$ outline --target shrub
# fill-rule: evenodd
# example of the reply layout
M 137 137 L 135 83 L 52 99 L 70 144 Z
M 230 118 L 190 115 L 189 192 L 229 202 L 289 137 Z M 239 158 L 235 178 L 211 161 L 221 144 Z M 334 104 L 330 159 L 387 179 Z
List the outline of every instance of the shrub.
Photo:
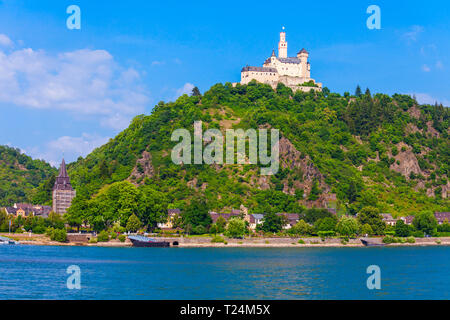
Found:
M 211 242 L 212 243 L 223 243 L 225 242 L 224 238 L 223 238 L 220 236 L 216 235 L 212 237 Z
M 46 227 L 42 225 L 40 225 L 36 226 L 33 230 L 33 233 L 38 234 L 44 234 L 46 231 Z
M 411 234 L 411 236 L 415 237 L 416 238 L 423 238 L 424 236 L 424 232 L 419 230 L 415 230 L 417 231 L 413 231 Z
M 52 241 L 65 242 L 67 241 L 67 234 L 65 230 L 63 229 L 54 229 L 50 237 Z
M 117 233 L 115 232 L 111 232 L 110 235 L 111 239 L 117 239 Z
M 89 243 L 93 244 L 98 242 L 97 238 L 91 238 L 89 241 Z
M 205 234 L 207 233 L 207 229 L 202 225 L 199 225 L 195 226 L 192 230 L 192 234 L 199 235 Z
M 108 242 L 109 240 L 109 233 L 105 231 L 101 231 L 98 235 L 97 240 L 99 242 Z
M 124 233 L 126 230 L 126 228 L 121 226 L 119 223 L 117 223 L 113 226 L 112 230 L 113 232 L 120 233 Z
M 437 232 L 437 236 L 440 237 L 450 237 L 450 232 Z
M 305 244 L 305 241 L 303 239 L 299 239 L 298 242 L 300 244 Z
M 319 231 L 318 233 L 319 237 L 321 237 L 323 239 L 333 237 L 337 234 L 333 231 Z
M 382 241 L 383 243 L 388 244 L 395 243 L 396 241 L 396 239 L 392 236 L 388 235 L 384 237 Z
M 45 232 L 45 234 L 49 237 L 51 237 L 53 232 L 55 229 L 52 227 L 48 227 Z
M 414 237 L 410 236 L 407 238 L 407 242 L 410 243 L 415 243 L 416 242 Z
M 118 237 L 118 240 L 121 242 L 125 242 L 126 240 L 126 236 L 122 234 L 121 233 Z

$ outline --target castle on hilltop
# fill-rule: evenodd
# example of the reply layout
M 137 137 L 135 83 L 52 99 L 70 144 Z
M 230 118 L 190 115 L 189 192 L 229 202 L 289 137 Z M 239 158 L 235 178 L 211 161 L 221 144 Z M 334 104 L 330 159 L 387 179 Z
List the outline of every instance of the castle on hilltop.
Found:
M 308 92 L 312 89 L 316 91 L 322 91 L 322 83 L 316 83 L 315 80 L 310 77 L 310 64 L 308 61 L 309 54 L 304 48 L 298 52 L 296 57 L 288 57 L 287 48 L 286 34 L 283 26 L 283 30 L 280 34 L 280 39 L 278 47 L 278 58 L 275 54 L 275 50 L 272 51 L 272 55 L 264 62 L 263 67 L 246 66 L 241 71 L 241 84 L 247 84 L 253 80 L 270 85 L 275 89 L 278 83 L 282 83 L 295 91 L 300 90 Z

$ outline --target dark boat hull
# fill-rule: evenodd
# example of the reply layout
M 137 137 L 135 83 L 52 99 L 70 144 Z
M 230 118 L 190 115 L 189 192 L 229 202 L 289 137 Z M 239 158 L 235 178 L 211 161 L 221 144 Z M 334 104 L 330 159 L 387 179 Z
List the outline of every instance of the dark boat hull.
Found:
M 364 239 L 360 239 L 360 240 L 364 246 L 384 246 L 387 244 L 381 243 L 370 242 Z
M 165 241 L 151 242 L 153 241 L 142 241 L 131 239 L 130 239 L 134 247 L 170 247 L 170 243 Z

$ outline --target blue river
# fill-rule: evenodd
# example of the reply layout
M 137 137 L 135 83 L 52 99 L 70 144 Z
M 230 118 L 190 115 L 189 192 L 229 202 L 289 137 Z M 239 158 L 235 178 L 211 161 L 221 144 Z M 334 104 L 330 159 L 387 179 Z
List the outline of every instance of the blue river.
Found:
M 390 299 L 450 299 L 450 247 L 439 246 L 431 247 L 337 248 L 119 248 L 48 246 L 5 246 L 0 246 L 0 299 L 154 299 L 158 300 L 173 299 Z M 366 272 L 369 265 L 377 265 L 380 269 L 381 288 L 369 290 L 366 281 L 371 275 Z M 67 267 L 78 266 L 81 289 L 69 289 L 67 285 L 68 274 Z

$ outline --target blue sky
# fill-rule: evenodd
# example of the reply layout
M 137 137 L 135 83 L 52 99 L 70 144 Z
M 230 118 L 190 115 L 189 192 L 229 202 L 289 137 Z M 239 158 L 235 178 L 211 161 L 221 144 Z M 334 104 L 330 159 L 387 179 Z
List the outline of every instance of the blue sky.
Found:
M 335 92 L 354 91 L 357 84 L 374 92 L 415 94 L 420 101 L 432 104 L 436 100 L 450 106 L 450 4 L 446 1 L 355 1 L 324 1 L 316 2 L 282 1 L 190 1 L 70 1 L 0 0 L 0 139 L 0 143 L 20 148 L 29 155 L 47 160 L 56 166 L 63 154 L 69 162 L 99 146 L 125 128 L 133 116 L 144 113 L 149 114 L 156 102 L 172 100 L 196 85 L 203 92 L 216 82 L 239 82 L 241 68 L 246 65 L 261 65 L 277 46 L 281 27 L 286 26 L 289 55 L 293 56 L 303 47 L 310 51 L 311 76 Z M 73 3 L 81 7 L 81 30 L 68 30 L 66 26 L 66 8 Z M 367 6 L 377 4 L 381 10 L 381 30 L 369 30 L 366 26 Z

